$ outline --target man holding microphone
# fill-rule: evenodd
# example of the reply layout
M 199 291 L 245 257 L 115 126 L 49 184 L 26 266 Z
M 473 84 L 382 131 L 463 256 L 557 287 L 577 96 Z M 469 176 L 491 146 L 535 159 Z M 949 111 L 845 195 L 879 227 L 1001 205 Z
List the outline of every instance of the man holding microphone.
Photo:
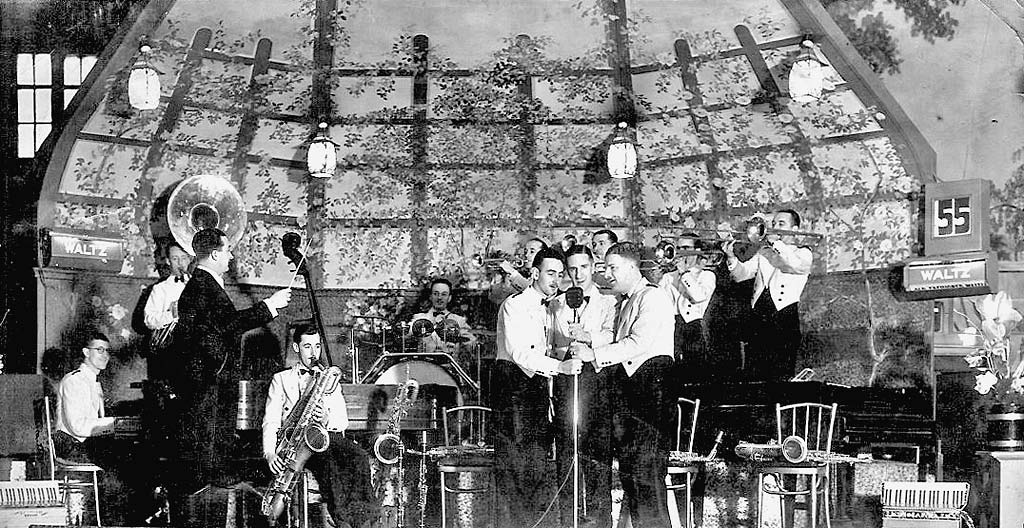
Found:
M 614 369 L 597 369 L 593 363 L 583 365 L 578 382 L 578 402 L 573 399 L 573 377 L 561 376 L 554 379 L 554 416 L 557 453 L 557 475 L 566 475 L 572 468 L 574 446 L 573 429 L 573 409 L 578 405 L 579 464 L 586 490 L 585 515 L 580 515 L 579 526 L 611 526 L 612 407 L 610 402 L 611 376 Z M 554 351 L 557 357 L 565 358 L 572 342 L 577 341 L 593 346 L 604 346 L 613 339 L 616 301 L 614 297 L 602 294 L 593 281 L 594 257 L 589 247 L 574 244 L 566 250 L 567 269 L 572 288 L 554 298 L 550 306 L 554 319 Z M 562 526 L 572 526 L 572 489 L 567 486 L 561 495 Z

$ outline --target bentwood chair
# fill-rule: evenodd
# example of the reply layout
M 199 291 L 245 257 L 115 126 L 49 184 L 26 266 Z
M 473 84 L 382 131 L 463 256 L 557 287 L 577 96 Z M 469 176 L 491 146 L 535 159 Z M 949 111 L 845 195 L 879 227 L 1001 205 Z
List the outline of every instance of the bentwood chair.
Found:
M 808 512 L 808 528 L 817 528 L 819 508 L 823 504 L 825 526 L 830 528 L 829 483 L 829 460 L 838 405 L 834 403 L 830 405 L 815 403 L 798 403 L 786 405 L 776 404 L 777 441 L 781 445 L 786 437 L 797 436 L 805 442 L 808 457 L 804 462 L 792 463 L 781 461 L 758 468 L 758 511 L 757 528 L 761 528 L 765 500 L 769 496 L 780 496 L 780 514 L 782 528 L 791 528 L 798 497 L 803 497 L 802 507 Z
M 700 405 L 700 399 L 689 399 L 681 397 L 677 399 L 677 421 L 675 451 L 670 455 L 668 463 L 667 474 L 665 479 L 667 492 L 669 517 L 673 528 L 692 528 L 694 524 L 694 512 L 692 492 L 695 480 L 702 469 L 703 463 L 692 460 L 696 455 L 694 451 L 694 441 Z M 680 522 L 676 490 L 685 490 L 685 518 Z M 683 481 L 679 482 L 674 481 L 677 475 L 682 475 Z
M 456 498 L 459 517 L 471 517 L 475 526 L 483 526 L 476 517 L 475 508 L 476 504 L 469 500 L 459 500 L 462 495 L 480 495 L 485 497 L 487 508 L 485 514 L 490 521 L 488 525 L 493 526 L 495 514 L 495 496 L 493 451 L 488 452 L 486 448 L 492 445 L 487 437 L 490 408 L 476 405 L 451 407 L 442 412 L 444 443 L 447 453 L 437 462 L 440 475 L 442 528 L 448 528 L 448 495 L 452 494 Z
M 71 461 L 56 456 L 53 440 L 53 431 L 51 403 L 49 396 L 45 396 L 43 401 L 47 447 L 49 456 L 50 480 L 57 480 L 58 475 L 62 477 L 60 487 L 63 502 L 68 513 L 69 521 L 71 516 L 71 507 L 70 496 L 72 491 L 83 494 L 86 490 L 92 489 L 95 507 L 96 526 L 101 528 L 99 485 L 98 474 L 104 470 L 100 467 L 91 463 Z M 74 474 L 87 474 L 90 478 L 89 482 L 70 478 Z

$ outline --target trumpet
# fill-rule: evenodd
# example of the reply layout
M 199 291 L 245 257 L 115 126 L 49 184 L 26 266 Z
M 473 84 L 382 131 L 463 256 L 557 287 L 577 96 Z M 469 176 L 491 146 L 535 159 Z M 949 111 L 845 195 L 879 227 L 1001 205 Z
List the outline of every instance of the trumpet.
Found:
M 710 248 L 698 241 L 698 245 L 677 247 L 674 243 L 668 240 L 662 240 L 655 246 L 653 262 L 666 272 L 678 269 L 680 264 L 690 257 L 697 257 L 697 262 L 704 258 L 703 267 L 717 267 L 725 258 L 724 252 L 719 249 Z
M 507 263 L 512 267 L 517 269 L 525 266 L 525 261 L 521 258 L 509 258 L 505 257 L 495 258 L 485 258 L 479 254 L 474 254 L 471 261 L 477 266 L 492 269 L 501 269 L 503 263 Z

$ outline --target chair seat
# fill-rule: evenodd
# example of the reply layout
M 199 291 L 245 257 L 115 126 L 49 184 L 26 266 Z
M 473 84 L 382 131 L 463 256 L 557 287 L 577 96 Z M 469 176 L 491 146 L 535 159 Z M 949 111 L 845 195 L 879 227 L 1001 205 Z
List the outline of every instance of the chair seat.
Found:
M 667 468 L 667 473 L 671 475 L 672 474 L 695 474 L 701 472 L 702 466 L 695 464 L 683 466 L 681 465 L 669 465 Z
M 92 463 L 75 461 L 55 457 L 55 461 L 56 469 L 60 471 L 81 472 L 100 472 L 104 470 L 102 468 Z

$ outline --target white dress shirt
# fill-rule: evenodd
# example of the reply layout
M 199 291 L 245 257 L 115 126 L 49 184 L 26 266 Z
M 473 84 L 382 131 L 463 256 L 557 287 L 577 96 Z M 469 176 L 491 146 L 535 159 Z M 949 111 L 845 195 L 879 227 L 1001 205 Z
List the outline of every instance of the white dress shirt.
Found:
M 605 295 L 592 283 L 589 288 L 584 291 L 584 304 L 577 310 L 579 314 L 579 321 L 584 331 L 589 333 L 592 341 L 591 346 L 596 347 L 605 345 L 611 342 L 614 336 L 614 326 L 616 311 L 616 298 L 611 295 Z M 559 357 L 564 357 L 565 352 L 573 341 L 570 335 L 570 323 L 574 322 L 576 314 L 565 302 L 565 293 L 554 298 L 551 302 L 549 308 L 554 318 L 553 348 L 559 353 Z
M 144 322 L 149 329 L 154 330 L 164 327 L 175 321 L 176 317 L 172 314 L 171 305 L 178 301 L 188 279 L 187 274 L 180 281 L 173 275 L 153 286 L 149 297 L 144 308 Z
M 59 385 L 57 399 L 57 412 L 56 429 L 68 434 L 82 443 L 87 437 L 96 436 L 108 429 L 114 422 L 114 417 L 105 417 L 103 393 L 101 386 L 97 379 L 98 371 L 84 362 L 79 368 L 65 375 Z
M 453 355 L 459 349 L 459 345 L 464 345 L 467 349 L 471 349 L 476 345 L 477 339 L 473 333 L 464 316 L 445 310 L 419 313 L 413 316 L 411 320 L 425 319 L 433 322 L 436 330 L 442 320 L 447 325 L 453 322 L 458 326 L 461 336 L 468 339 L 464 342 L 445 342 L 436 331 L 419 339 L 424 348 L 422 352 L 446 352 Z
M 603 368 L 622 363 L 627 375 L 631 376 L 649 359 L 659 356 L 673 357 L 674 335 L 674 309 L 667 293 L 651 284 L 645 279 L 640 279 L 621 303 L 616 318 L 614 342 L 594 348 L 596 366 Z
M 496 359 L 512 361 L 529 377 L 539 374 L 550 377 L 556 375 L 560 361 L 546 355 L 552 344 L 552 318 L 550 310 L 543 303 L 544 299 L 540 292 L 533 287 L 528 287 L 524 291 L 506 298 L 499 309 L 497 325 Z
M 716 278 L 714 273 L 699 267 L 695 267 L 682 271 L 676 270 L 663 275 L 658 286 L 667 292 L 676 308 L 676 312 L 687 323 L 703 318 L 708 306 L 711 297 L 716 287 Z
M 273 375 L 268 394 L 262 429 L 263 454 L 269 464 L 276 455 L 277 436 L 281 423 L 301 397 L 302 392 L 315 377 L 301 363 Z M 324 425 L 328 431 L 339 432 L 347 429 L 349 421 L 343 391 L 339 388 L 325 395 L 322 402 L 325 414 Z
M 769 254 L 763 249 L 746 262 L 742 262 L 734 258 L 728 260 L 727 265 L 734 280 L 738 282 L 754 278 L 754 291 L 751 303 L 752 308 L 767 287 L 777 311 L 798 302 L 805 286 L 810 272 L 813 256 L 809 248 L 795 246 L 778 240 L 772 243 L 775 254 Z

